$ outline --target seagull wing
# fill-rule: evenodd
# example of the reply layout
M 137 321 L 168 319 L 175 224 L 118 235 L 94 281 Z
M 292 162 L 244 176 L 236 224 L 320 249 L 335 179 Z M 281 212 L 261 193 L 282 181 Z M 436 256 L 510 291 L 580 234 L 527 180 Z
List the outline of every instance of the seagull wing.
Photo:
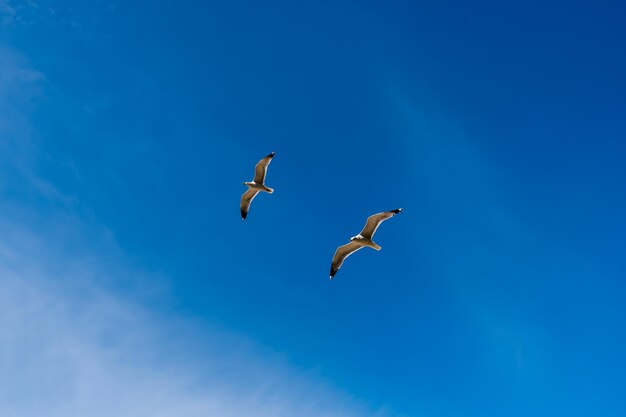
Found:
M 244 221 L 246 218 L 252 201 L 259 192 L 258 190 L 250 189 L 249 189 L 242 195 L 240 205 L 241 216 Z
M 330 275 L 330 279 L 333 279 L 334 276 L 340 268 L 346 258 L 363 247 L 363 246 L 351 240 L 348 244 L 338 247 L 334 255 L 331 266 Z
M 272 153 L 260 160 L 255 167 L 255 173 L 254 182 L 258 184 L 264 184 L 268 166 L 275 154 L 273 151 Z
M 379 226 L 382 222 L 394 216 L 402 211 L 402 207 L 394 210 L 378 213 L 368 217 L 367 221 L 363 229 L 360 233 L 360 235 L 366 238 L 371 239 Z

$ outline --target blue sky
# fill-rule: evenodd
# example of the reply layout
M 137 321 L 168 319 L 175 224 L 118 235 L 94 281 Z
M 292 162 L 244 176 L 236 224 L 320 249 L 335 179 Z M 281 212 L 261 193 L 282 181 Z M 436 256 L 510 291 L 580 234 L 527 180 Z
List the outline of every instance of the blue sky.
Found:
M 387 2 L 196 2 L 26 1 L 0 0 L 0 337 L 0 413 L 4 416 L 360 416 L 623 416 L 626 412 L 626 304 L 626 219 L 626 57 L 624 53 L 626 6 L 620 2 Z M 406 209 L 376 232 L 382 251 L 363 250 L 349 258 L 332 283 L 327 275 L 334 249 L 359 231 L 369 214 L 398 207 Z M 259 158 L 275 150 L 266 183 L 277 192 L 257 197 L 246 222 L 240 220 L 238 202 Z

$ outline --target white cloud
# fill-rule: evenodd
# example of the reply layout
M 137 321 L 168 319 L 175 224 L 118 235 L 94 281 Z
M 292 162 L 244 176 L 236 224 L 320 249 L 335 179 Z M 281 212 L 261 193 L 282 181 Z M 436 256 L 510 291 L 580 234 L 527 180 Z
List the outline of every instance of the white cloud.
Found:
M 5 242 L 0 253 L 0 397 L 0 415 L 7 417 L 52 416 L 187 416 L 347 416 L 374 415 L 344 393 L 337 393 L 319 377 L 295 370 L 272 353 L 263 352 L 243 337 L 169 316 L 158 314 L 97 284 L 99 277 L 92 272 L 93 262 L 86 268 L 77 267 L 77 262 L 54 256 L 52 265 L 42 265 L 27 253 L 17 252 L 10 247 L 32 248 L 35 255 L 42 244 L 36 237 L 25 236 L 23 242 Z

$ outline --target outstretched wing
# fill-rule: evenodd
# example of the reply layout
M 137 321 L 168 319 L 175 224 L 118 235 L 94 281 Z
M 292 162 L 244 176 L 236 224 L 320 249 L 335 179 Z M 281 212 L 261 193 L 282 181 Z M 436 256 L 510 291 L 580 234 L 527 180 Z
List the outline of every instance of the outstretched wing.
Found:
M 254 182 L 258 184 L 264 184 L 268 166 L 275 154 L 273 151 L 272 153 L 260 160 L 255 167 L 255 173 Z
M 381 223 L 386 220 L 394 216 L 402 211 L 402 207 L 394 210 L 378 213 L 368 217 L 367 221 L 363 229 L 360 233 L 360 235 L 368 239 L 372 239 L 374 234 Z
M 246 218 L 252 201 L 259 192 L 258 190 L 250 189 L 249 189 L 242 195 L 240 205 L 241 216 L 244 221 Z
M 357 251 L 363 247 L 363 246 L 351 240 L 348 244 L 338 247 L 334 255 L 331 266 L 330 273 L 330 279 L 334 279 L 333 278 L 342 265 L 345 259 L 353 253 Z

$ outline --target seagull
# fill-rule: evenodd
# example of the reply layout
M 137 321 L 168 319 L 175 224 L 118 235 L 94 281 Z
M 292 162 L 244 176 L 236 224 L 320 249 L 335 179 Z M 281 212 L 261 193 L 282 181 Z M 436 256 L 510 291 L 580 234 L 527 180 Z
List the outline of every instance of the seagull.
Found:
M 276 152 L 272 152 L 257 163 L 255 167 L 255 173 L 254 180 L 250 182 L 243 182 L 244 185 L 248 186 L 248 190 L 241 196 L 240 208 L 242 220 L 246 219 L 250 206 L 251 202 L 260 191 L 263 191 L 272 194 L 275 190 L 264 185 L 268 166 Z
M 367 246 L 379 251 L 382 247 L 373 242 L 372 238 L 380 224 L 384 221 L 394 216 L 402 211 L 402 207 L 394 210 L 379 213 L 369 216 L 362 231 L 356 236 L 350 238 L 350 242 L 345 245 L 338 247 L 333 258 L 330 271 L 330 279 L 332 280 L 335 275 L 338 271 L 347 257 L 364 247 Z

